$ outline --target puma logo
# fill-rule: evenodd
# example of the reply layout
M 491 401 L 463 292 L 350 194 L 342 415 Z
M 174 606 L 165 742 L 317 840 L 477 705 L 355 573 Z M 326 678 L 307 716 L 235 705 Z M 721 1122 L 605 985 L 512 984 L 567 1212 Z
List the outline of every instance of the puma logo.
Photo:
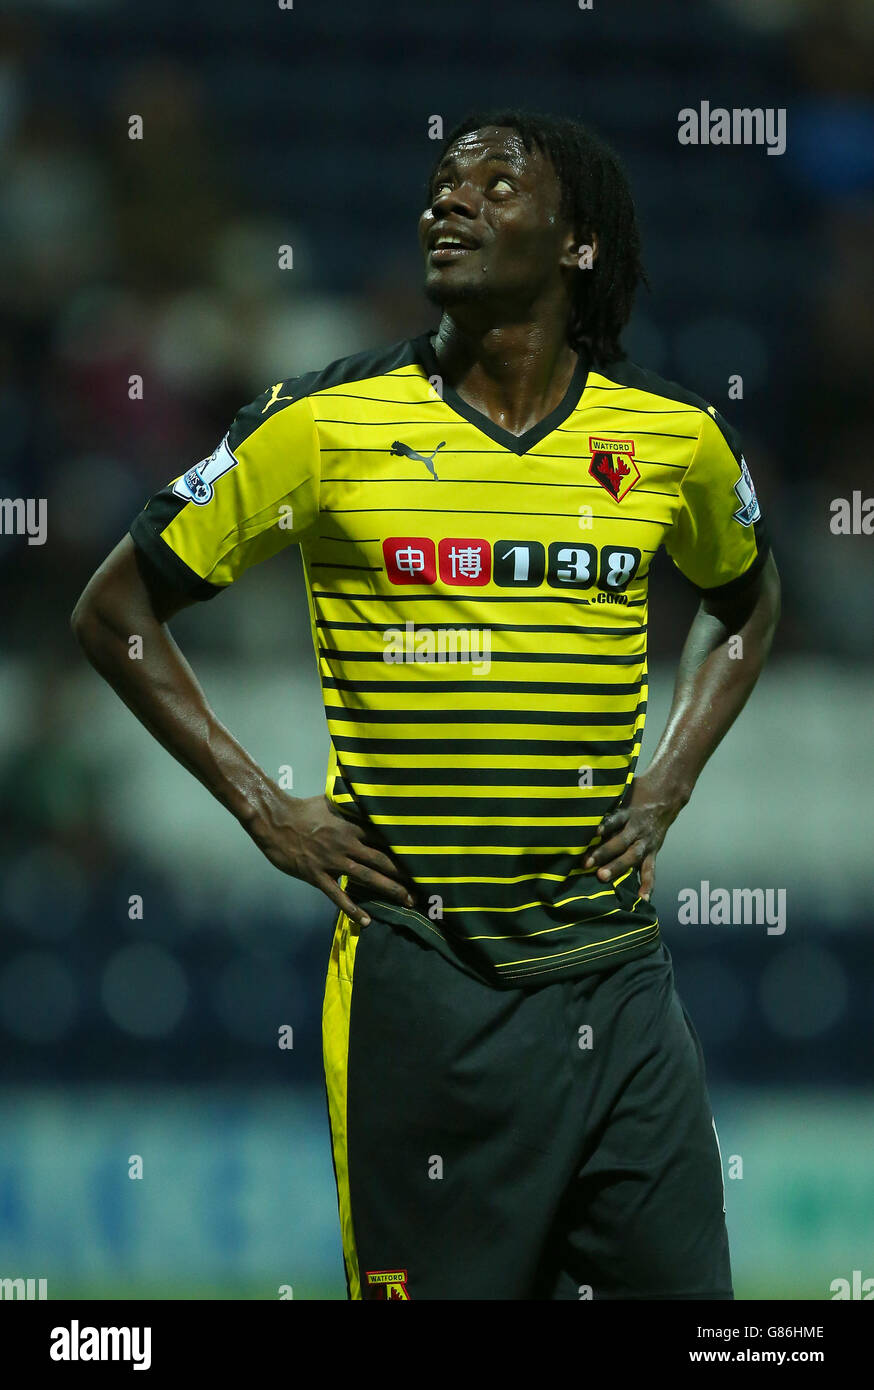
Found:
M 430 455 L 423 455 L 400 441 L 394 441 L 389 451 L 392 456 L 405 456 L 411 459 L 419 461 L 425 464 L 434 479 L 438 480 L 433 461 L 435 455 L 445 444 L 445 440 L 437 445 Z
M 279 393 L 284 382 L 279 382 L 271 387 L 271 395 L 263 408 L 261 414 L 266 413 L 271 406 L 281 400 L 288 400 L 290 401 L 295 399 L 293 395 L 282 396 Z

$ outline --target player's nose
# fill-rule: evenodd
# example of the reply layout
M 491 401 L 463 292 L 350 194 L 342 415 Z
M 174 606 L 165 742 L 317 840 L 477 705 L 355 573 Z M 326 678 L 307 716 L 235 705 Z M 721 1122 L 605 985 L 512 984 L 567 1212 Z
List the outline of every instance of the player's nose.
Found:
M 435 219 L 453 214 L 473 219 L 478 215 L 480 206 L 480 195 L 470 182 L 462 182 L 452 187 L 443 186 L 442 190 L 436 194 L 430 206 Z

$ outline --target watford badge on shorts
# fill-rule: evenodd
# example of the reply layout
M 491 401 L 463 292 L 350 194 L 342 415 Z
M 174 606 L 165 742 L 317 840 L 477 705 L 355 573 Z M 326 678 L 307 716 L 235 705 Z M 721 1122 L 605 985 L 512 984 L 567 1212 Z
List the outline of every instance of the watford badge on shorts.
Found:
M 407 1281 L 408 1275 L 406 1270 L 395 1270 L 391 1271 L 366 1271 L 367 1284 L 385 1291 L 381 1295 L 386 1299 L 397 1299 L 410 1301 L 410 1295 L 407 1288 Z M 380 1293 L 376 1292 L 373 1296 L 380 1299 Z
M 589 437 L 589 446 L 592 456 L 588 472 L 618 504 L 641 478 L 640 472 L 634 460 L 634 440 Z

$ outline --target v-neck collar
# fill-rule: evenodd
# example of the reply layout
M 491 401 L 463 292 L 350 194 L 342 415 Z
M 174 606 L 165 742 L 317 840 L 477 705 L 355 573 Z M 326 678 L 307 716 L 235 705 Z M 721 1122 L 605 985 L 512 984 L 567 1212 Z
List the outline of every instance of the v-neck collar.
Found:
M 518 436 L 498 425 L 489 417 L 469 404 L 450 387 L 444 384 L 441 395 L 444 402 L 481 432 L 508 450 L 518 455 L 524 454 L 564 422 L 577 406 L 585 388 L 589 373 L 589 366 L 581 353 L 566 392 L 559 404 L 540 422 Z M 413 339 L 414 352 L 430 377 L 443 375 L 430 340 L 437 330 L 431 329 Z

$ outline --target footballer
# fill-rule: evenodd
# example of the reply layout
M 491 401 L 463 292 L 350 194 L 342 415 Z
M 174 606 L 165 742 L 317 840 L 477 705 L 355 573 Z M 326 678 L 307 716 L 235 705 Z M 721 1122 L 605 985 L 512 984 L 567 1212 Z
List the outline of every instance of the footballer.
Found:
M 323 1057 L 348 1294 L 351 1299 L 732 1299 L 721 1162 L 699 1040 L 678 996 L 653 894 L 657 853 L 707 761 L 742 709 L 765 663 L 779 616 L 779 578 L 738 435 L 710 403 L 627 359 L 621 340 L 643 272 L 636 214 L 626 175 L 612 150 L 575 120 L 501 110 L 471 114 L 448 135 L 432 167 L 418 229 L 432 329 L 274 383 L 237 414 L 215 451 L 155 494 L 78 599 L 72 626 L 89 659 L 159 742 L 223 804 L 275 868 L 319 888 L 338 909 L 323 1003 Z M 331 745 L 324 795 L 301 799 L 280 788 L 219 721 L 166 625 L 181 608 L 216 597 L 249 569 L 292 544 L 299 545 Z M 648 576 L 660 546 L 698 592 L 699 605 L 680 657 L 671 712 L 648 767 L 637 770 L 646 710 Z M 143 635 L 143 660 L 128 660 L 128 636 Z

